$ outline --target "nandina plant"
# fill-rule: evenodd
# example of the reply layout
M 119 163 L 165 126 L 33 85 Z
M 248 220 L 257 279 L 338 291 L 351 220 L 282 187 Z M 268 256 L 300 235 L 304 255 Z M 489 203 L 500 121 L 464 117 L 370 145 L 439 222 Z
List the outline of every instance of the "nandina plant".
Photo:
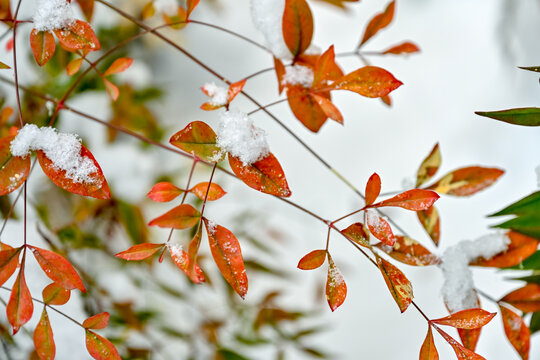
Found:
M 349 243 L 362 258 L 377 268 L 400 312 L 413 311 L 426 321 L 427 335 L 419 347 L 420 360 L 439 359 L 433 333 L 438 334 L 454 350 L 458 359 L 484 359 L 475 349 L 482 330 L 497 314 L 502 320 L 506 337 L 522 359 L 529 358 L 530 332 L 540 329 L 540 288 L 536 274 L 522 278 L 526 285 L 497 300 L 474 287 L 470 266 L 538 270 L 538 192 L 494 214 L 518 216 L 498 226 L 507 230 L 448 247 L 441 257 L 428 250 L 441 244 L 441 216 L 434 204 L 447 196 L 466 198 L 492 186 L 505 171 L 491 167 L 466 165 L 438 177 L 442 156 L 438 143 L 419 164 L 414 186 L 404 191 L 381 194 L 382 180 L 374 170 L 360 190 L 286 124 L 293 118 L 309 131 L 323 137 L 328 118 L 346 127 L 348 121 L 332 98 L 336 92 L 347 90 L 363 97 L 378 99 L 389 108 L 403 83 L 387 69 L 370 64 L 380 56 L 399 56 L 420 52 L 417 44 L 399 39 L 381 51 L 366 51 L 365 44 L 391 24 L 395 14 L 396 1 L 390 1 L 366 23 L 357 45 L 345 53 L 337 53 L 333 45 L 321 50 L 312 46 L 315 23 L 310 3 L 305 0 L 251 0 L 253 22 L 265 37 L 266 45 L 224 27 L 197 18 L 199 0 L 155 0 L 130 13 L 105 0 L 38 0 L 31 19 L 19 16 L 27 6 L 23 0 L 0 1 L 0 14 L 8 41 L 0 67 L 5 74 L 0 78 L 15 93 L 11 103 L 2 103 L 0 151 L 3 161 L 0 170 L 0 192 L 5 223 L 14 222 L 23 229 L 21 238 L 0 243 L 0 285 L 9 298 L 4 302 L 10 334 L 4 331 L 6 339 L 17 341 L 21 328 L 32 337 L 34 348 L 32 356 L 42 359 L 55 359 L 56 346 L 50 312 L 62 315 L 82 331 L 88 353 L 95 359 L 144 358 L 160 356 L 161 336 L 169 336 L 190 345 L 189 357 L 198 358 L 207 353 L 218 359 L 245 359 L 236 344 L 246 347 L 272 343 L 279 359 L 285 356 L 284 343 L 291 343 L 306 355 L 325 358 L 324 351 L 303 344 L 303 337 L 317 330 L 302 328 L 299 322 L 308 312 L 279 305 L 280 291 L 271 290 L 249 305 L 249 284 L 266 279 L 251 276 L 261 272 L 284 278 L 279 260 L 266 267 L 259 258 L 246 258 L 242 248 L 248 242 L 271 254 L 272 250 L 243 233 L 246 223 L 217 224 L 206 212 L 214 201 L 227 202 L 227 186 L 215 180 L 219 173 L 244 183 L 247 197 L 253 189 L 295 208 L 328 228 L 320 245 L 298 260 L 297 269 L 312 270 L 325 266 L 324 290 L 330 311 L 337 311 L 347 299 L 347 285 L 330 248 L 332 234 Z M 77 135 L 61 130 L 61 117 L 66 111 L 105 126 L 109 142 L 119 141 L 118 134 L 129 136 L 157 149 L 173 153 L 190 165 L 181 177 L 164 173 L 145 194 L 153 202 L 164 203 L 160 214 L 145 220 L 143 205 L 118 199 L 98 161 Z M 129 45 L 145 37 L 155 37 L 206 71 L 218 84 L 201 80 L 200 87 L 207 99 L 196 106 L 215 115 L 217 125 L 183 118 L 188 124 L 171 132 L 168 143 L 161 140 L 166 131 L 147 103 L 160 94 L 159 88 L 136 89 L 118 77 L 139 62 Z M 225 322 L 207 318 L 189 333 L 170 327 L 152 311 L 136 307 L 133 303 L 116 301 L 100 280 L 84 271 L 74 251 L 91 248 L 110 255 L 134 285 L 143 282 L 138 276 L 150 277 L 155 290 L 172 295 L 179 301 L 204 313 L 198 297 L 189 298 L 187 290 L 214 286 L 221 281 L 228 286 L 216 291 L 229 302 L 232 314 L 248 325 L 236 330 L 234 342 L 227 343 L 222 333 L 228 331 Z M 295 188 L 287 181 L 287 169 L 270 148 L 265 131 L 254 124 L 253 114 L 263 113 L 342 182 L 343 186 L 351 188 L 364 203 L 357 209 L 333 220 L 294 201 Z M 208 27 L 226 33 L 266 52 L 274 65 L 234 80 L 220 73 L 210 59 L 201 59 L 163 30 L 181 31 L 192 26 Z M 413 286 L 400 266 L 440 266 L 444 276 L 443 299 L 449 314 L 428 314 L 414 301 Z M 112 117 L 108 121 L 78 109 L 69 100 L 90 89 L 108 93 Z M 415 212 L 427 238 L 416 241 L 384 212 L 389 207 Z M 256 100 L 249 88 L 250 81 L 266 71 L 276 73 L 267 85 L 275 87 L 277 100 L 265 105 Z M 514 109 L 478 114 L 523 125 L 538 125 L 538 110 Z M 20 56 L 31 53 L 43 81 L 35 84 L 20 82 Z M 169 263 L 187 279 L 186 287 L 175 289 L 153 276 Z M 58 308 L 69 301 L 73 290 L 85 302 L 88 318 L 76 318 Z M 98 29 L 92 17 L 97 6 L 113 12 L 122 26 Z M 50 281 L 38 294 L 26 266 L 32 256 Z M 29 206 L 34 206 L 39 218 L 38 232 L 46 247 L 27 235 Z M 62 191 L 46 186 L 36 189 L 27 181 L 41 171 Z M 280 119 L 269 108 L 283 102 L 290 106 L 290 119 Z M 344 71 L 339 58 L 356 55 L 361 63 L 356 69 Z M 61 202 L 70 222 L 59 226 L 54 204 Z M 498 314 L 481 309 L 480 296 L 500 307 Z M 356 0 L 323 0 L 340 8 L 357 5 Z M 239 97 L 257 107 L 251 112 L 238 110 Z M 136 333 L 150 339 L 146 344 L 132 343 L 129 333 Z M 35 326 L 28 326 L 38 306 L 42 315 Z M 207 350 L 197 349 L 197 336 L 209 343 Z M 458 338 L 443 331 L 443 325 L 457 328 Z M 15 218 L 16 203 L 22 203 L 22 222 Z M 148 228 L 166 228 L 168 235 L 160 232 L 150 235 Z M 196 184 L 197 171 L 209 177 Z M 294 334 L 287 334 L 290 323 L 298 327 Z M 180 232 L 186 249 L 173 236 Z M 110 323 L 115 331 L 101 333 Z M 127 275 L 136 266 L 140 275 Z M 523 317 L 533 312 L 529 325 Z M 121 226 L 122 236 L 114 232 Z

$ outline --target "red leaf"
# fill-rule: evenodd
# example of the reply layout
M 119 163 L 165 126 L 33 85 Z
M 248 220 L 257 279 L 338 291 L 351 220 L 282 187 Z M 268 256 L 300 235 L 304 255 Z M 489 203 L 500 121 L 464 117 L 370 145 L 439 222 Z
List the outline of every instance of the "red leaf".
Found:
M 315 63 L 314 70 L 314 79 L 312 87 L 315 89 L 327 87 L 328 83 L 337 79 L 343 76 L 343 74 L 341 70 L 335 61 L 335 56 L 334 47 L 335 46 L 331 45 L 328 50 L 318 57 Z
M 390 226 L 387 221 L 380 217 L 374 212 L 368 210 L 367 215 L 367 225 L 371 233 L 378 239 L 387 245 L 393 246 L 396 240 L 395 235 L 394 235 Z
M 405 312 L 411 303 L 413 298 L 413 292 L 412 285 L 403 273 L 396 267 L 392 264 L 376 255 L 377 263 L 389 290 L 397 304 L 401 312 L 401 313 Z
M 309 46 L 311 42 L 313 34 L 313 18 L 309 6 L 305 0 L 285 0 L 285 8 L 283 16 L 282 25 L 283 36 L 286 44 L 293 56 L 295 57 L 303 53 Z
M 345 282 L 339 270 L 335 264 L 329 253 L 328 258 L 329 265 L 326 286 L 326 297 L 331 310 L 334 311 L 340 306 L 342 305 L 345 300 L 347 292 L 347 287 Z
M 67 290 L 78 289 L 83 292 L 86 291 L 81 278 L 71 264 L 63 257 L 55 252 L 31 246 L 26 246 L 31 250 L 42 269 L 49 278 Z
M 66 68 L 66 72 L 68 76 L 71 76 L 77 73 L 80 69 L 82 65 L 83 59 L 84 58 L 77 58 L 69 62 Z
M 437 327 L 437 330 L 443 337 L 453 349 L 457 356 L 458 360 L 486 360 L 486 359 L 472 351 L 466 348 L 460 344 L 454 339 L 444 331 Z
M 167 228 L 182 229 L 189 228 L 195 225 L 199 222 L 201 215 L 196 209 L 192 206 L 188 204 L 183 204 L 176 207 L 164 214 L 150 221 L 149 226 L 157 226 Z
M 405 42 L 391 47 L 383 52 L 383 54 L 393 54 L 397 55 L 402 54 L 408 54 L 415 53 L 420 51 L 419 47 L 413 43 L 409 42 Z
M 395 1 L 390 2 L 384 11 L 384 12 L 380 13 L 373 17 L 373 18 L 369 23 L 364 31 L 364 35 L 360 44 L 359 47 L 365 43 L 378 32 L 389 25 L 393 18 L 394 14 L 395 5 Z
M 187 270 L 186 274 L 191 278 L 198 278 L 196 270 L 197 265 L 196 264 L 197 254 L 200 246 L 202 235 L 202 226 L 199 226 L 198 229 L 193 238 L 190 242 L 188 247 L 187 266 Z
M 442 158 L 438 142 L 431 151 L 429 155 L 423 160 L 417 172 L 416 181 L 416 187 L 418 188 L 423 184 L 428 181 L 435 175 L 441 164 Z
M 439 257 L 433 254 L 419 243 L 415 240 L 407 237 L 398 235 L 396 237 L 396 241 L 393 247 L 383 244 L 377 244 L 376 247 L 380 249 L 393 258 L 403 263 L 414 266 L 418 266 L 435 265 L 440 263 Z
M 482 328 L 478 328 L 476 329 L 469 330 L 463 329 L 457 329 L 457 331 L 460 337 L 462 343 L 465 348 L 474 352 L 476 348 L 479 338 L 481 334 Z
M 86 330 L 86 347 L 89 353 L 94 359 L 99 360 L 121 360 L 117 350 L 111 342 L 97 334 L 89 330 Z
M 361 223 L 355 223 L 340 232 L 349 239 L 362 246 L 370 248 L 369 234 L 368 229 L 366 229 L 365 225 Z
M 431 327 L 432 326 L 428 325 L 428 332 L 424 341 L 421 348 L 420 353 L 419 360 L 439 360 L 439 356 L 435 345 Z
M 27 323 L 31 319 L 33 312 L 33 304 L 30 292 L 25 281 L 24 268 L 21 268 L 12 288 L 11 295 L 6 307 L 7 317 L 9 322 L 13 328 L 13 334 L 15 334 L 19 331 L 20 327 Z
M 120 73 L 126 70 L 131 66 L 133 62 L 133 58 L 129 58 L 123 57 L 124 58 L 119 58 L 114 61 L 109 68 L 105 71 L 104 76 L 109 76 L 115 74 Z
M 94 9 L 95 1 L 93 0 L 76 0 L 79 5 L 83 14 L 88 22 L 92 20 Z
M 94 329 L 96 330 L 103 329 L 107 326 L 110 316 L 108 312 L 102 312 L 104 313 L 97 314 L 84 320 L 83 324 L 82 324 L 85 329 Z
M 279 162 L 273 154 L 269 153 L 266 157 L 249 165 L 244 165 L 242 161 L 239 159 L 230 155 L 228 157 L 231 168 L 238 178 L 251 188 L 264 193 L 281 197 L 289 197 L 291 193 L 284 173 Z
M 433 191 L 420 189 L 413 189 L 404 192 L 393 197 L 373 205 L 370 207 L 380 207 L 389 206 L 400 207 L 408 210 L 415 211 L 425 210 L 429 208 L 439 199 L 439 195 Z
M 16 270 L 18 266 L 19 262 L 19 255 L 21 251 L 21 247 L 13 249 L 14 248 L 8 248 L 4 250 L 0 251 L 0 286 L 4 284 L 13 274 Z
M 213 162 L 220 161 L 223 157 L 221 150 L 217 145 L 217 136 L 210 126 L 203 122 L 199 121 L 194 121 L 189 124 L 183 129 L 172 136 L 169 141 L 173 145 L 189 153 L 193 154 L 202 159 Z
M 207 201 L 214 201 L 219 199 L 225 195 L 226 193 L 219 185 L 215 183 L 211 183 L 209 188 L 208 182 L 203 182 L 196 185 L 191 189 L 189 191 L 193 193 L 202 200 L 205 200 L 205 196 Z M 206 196 L 208 190 L 208 194 L 206 198 Z
M 106 90 L 108 94 L 113 101 L 115 101 L 118 99 L 119 95 L 119 89 L 115 84 L 108 80 L 104 78 L 101 80 L 103 80 Z
M 326 258 L 327 252 L 326 250 L 314 250 L 303 257 L 298 263 L 297 267 L 302 270 L 312 270 L 322 266 Z
M 289 105 L 295 117 L 308 129 L 313 132 L 318 132 L 326 121 L 328 116 L 319 105 L 316 99 L 312 95 L 309 89 L 307 89 L 301 86 L 287 86 L 287 97 Z M 318 96 L 325 96 L 330 100 L 330 93 L 319 93 Z
M 155 184 L 147 195 L 151 200 L 158 202 L 168 202 L 174 200 L 178 196 L 183 193 L 183 190 L 179 188 L 168 182 L 160 182 Z
M 0 196 L 8 194 L 12 192 L 22 185 L 26 180 L 29 174 L 31 161 L 29 156 L 23 158 L 19 157 L 15 157 L 11 155 L 10 145 L 15 136 L 8 136 L 0 139 L 0 163 L 2 164 L 0 168 Z
M 44 308 L 42 314 L 41 318 L 34 331 L 33 338 L 35 349 L 38 355 L 41 360 L 54 360 L 56 350 L 53 336 L 53 332 L 50 324 L 46 308 Z
M 246 83 L 247 79 L 243 79 L 243 80 L 233 83 L 229 86 L 227 97 L 228 103 L 231 103 L 236 96 L 241 92 L 244 87 Z
M 507 338 L 523 360 L 529 359 L 530 341 L 530 333 L 529 329 L 521 317 L 503 305 L 498 306 L 500 307 L 505 333 Z
M 488 260 L 481 258 L 469 264 L 471 265 L 489 267 L 495 267 L 500 268 L 509 267 L 517 265 L 530 256 L 535 252 L 538 246 L 538 240 L 534 238 L 513 231 L 509 231 L 507 235 L 510 239 L 510 243 L 506 252 L 499 254 Z
M 365 194 L 365 200 L 366 206 L 372 205 L 375 201 L 379 195 L 381 190 L 381 180 L 378 174 L 377 173 L 373 173 L 369 179 L 366 185 Z
M 30 45 L 35 59 L 38 65 L 41 66 L 45 65 L 52 57 L 55 51 L 56 44 L 54 37 L 52 33 L 48 31 L 40 31 L 33 29 L 30 34 Z
M 339 123 L 343 125 L 343 116 L 334 104 L 328 99 L 324 97 L 314 93 L 310 93 L 310 95 L 315 101 L 319 106 L 326 116 Z
M 66 304 L 69 301 L 71 292 L 65 289 L 56 283 L 53 282 L 44 288 L 42 292 L 42 297 L 45 304 L 50 305 L 58 305 L 58 306 Z
M 96 181 L 85 183 L 86 182 L 76 183 L 71 179 L 66 177 L 66 171 L 57 169 L 50 159 L 42 151 L 38 150 L 36 154 L 42 169 L 52 182 L 63 189 L 70 192 L 99 199 L 110 199 L 110 192 L 108 184 L 99 165 L 89 150 L 85 146 L 81 145 L 80 157 L 91 159 L 98 171 L 90 175 Z
M 432 322 L 440 325 L 444 325 L 451 326 L 455 328 L 464 329 L 475 329 L 480 328 L 484 326 L 491 321 L 491 320 L 497 313 L 491 313 L 479 308 L 474 308 L 461 311 L 454 313 L 446 317 L 432 320 Z
M 283 64 L 279 59 L 274 57 L 274 65 L 278 82 L 279 95 L 280 94 L 281 94 L 283 90 L 284 86 L 283 83 L 283 77 L 286 72 L 286 70 Z
M 126 250 L 119 253 L 114 256 L 129 261 L 135 261 L 144 260 L 152 256 L 161 250 L 164 246 L 164 244 L 145 243 L 141 244 L 135 245 Z
M 100 49 L 100 44 L 93 30 L 89 24 L 80 20 L 75 20 L 75 23 L 64 29 L 58 29 L 54 31 L 60 42 L 64 47 L 71 51 L 82 50 L 96 51 Z
M 421 224 L 436 246 L 438 246 L 440 239 L 440 218 L 437 210 L 435 206 L 431 206 L 431 207 L 425 210 L 417 211 L 417 216 Z
M 240 246 L 238 241 L 234 235 L 227 229 L 219 225 L 210 226 L 208 220 L 204 219 L 211 251 L 213 257 L 215 262 L 224 278 L 239 295 L 244 298 L 248 289 L 248 280 L 246 274 Z
M 373 66 L 365 66 L 341 77 L 334 82 L 330 87 L 331 90 L 347 90 L 355 92 L 363 96 L 373 98 L 381 97 L 385 96 L 403 84 L 403 83 L 395 78 L 391 73 L 384 69 Z
M 444 176 L 436 183 L 428 188 L 440 194 L 447 194 L 457 196 L 470 196 L 492 185 L 505 171 L 495 168 L 487 168 L 475 166 L 476 167 L 468 167 L 459 169 L 449 173 Z
M 188 256 L 188 253 L 181 249 L 180 247 L 172 245 L 173 246 L 169 246 L 169 251 L 172 258 L 175 264 L 189 277 L 191 281 L 197 284 L 204 282 L 205 278 L 203 273 L 199 266 L 196 262 L 191 263 Z M 191 272 L 189 268 L 192 263 L 193 265 L 193 269 Z
M 511 292 L 502 298 L 501 301 L 505 302 L 526 313 L 532 312 L 536 312 L 540 311 L 540 285 L 531 283 Z

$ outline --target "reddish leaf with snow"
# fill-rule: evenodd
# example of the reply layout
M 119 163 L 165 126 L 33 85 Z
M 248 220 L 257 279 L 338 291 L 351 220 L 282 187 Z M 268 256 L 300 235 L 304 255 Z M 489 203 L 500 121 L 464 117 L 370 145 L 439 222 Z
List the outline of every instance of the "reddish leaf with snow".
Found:
M 375 201 L 379 195 L 381 190 L 381 180 L 378 174 L 377 173 L 373 173 L 368 180 L 365 191 L 365 200 L 366 206 L 372 205 Z
M 63 29 L 58 29 L 54 31 L 60 42 L 65 48 L 72 51 L 83 50 L 96 51 L 100 49 L 100 43 L 93 30 L 89 24 L 80 20 L 75 20 L 74 24 L 70 25 Z
M 244 79 L 237 82 L 231 84 L 229 87 L 227 95 L 227 99 L 228 103 L 232 102 L 235 97 L 242 91 L 246 83 L 247 79 Z
M 71 264 L 62 256 L 54 252 L 28 245 L 28 247 L 32 252 L 34 256 L 45 273 L 49 278 L 67 290 L 78 289 L 83 292 L 86 291 L 81 278 Z
M 434 191 L 418 189 L 413 189 L 404 192 L 384 201 L 374 204 L 369 207 L 383 207 L 387 206 L 398 207 L 413 211 L 418 211 L 425 210 L 429 208 L 439 199 L 439 195 Z
M 486 360 L 486 359 L 472 351 L 466 348 L 460 344 L 454 339 L 444 331 L 437 327 L 437 331 L 442 335 L 449 345 L 451 345 L 458 359 L 459 360 Z
M 58 305 L 58 306 L 66 304 L 69 301 L 71 292 L 65 289 L 56 283 L 54 282 L 44 288 L 42 292 L 42 297 L 45 304 L 50 305 Z
M 215 262 L 224 278 L 239 295 L 244 298 L 248 289 L 248 282 L 243 259 L 239 242 L 233 234 L 227 229 L 219 225 L 212 226 L 213 224 L 209 225 L 208 220 L 204 219 L 211 251 L 213 257 Z
M 21 251 L 21 247 L 13 249 L 14 248 L 7 248 L 4 250 L 0 251 L 0 286 L 4 284 L 15 272 L 19 264 L 19 255 Z
M 378 14 L 371 19 L 366 28 L 362 39 L 358 47 L 362 46 L 364 44 L 372 37 L 376 34 L 382 29 L 386 27 L 390 24 L 392 20 L 394 15 L 395 5 L 395 1 L 391 1 L 387 6 L 384 12 Z
M 287 87 L 287 99 L 290 107 L 295 117 L 308 129 L 313 132 L 318 132 L 327 120 L 328 116 L 319 104 L 319 103 L 313 96 L 310 89 L 305 88 L 301 86 L 296 85 Z M 327 92 L 319 92 L 317 95 L 325 98 L 330 101 L 332 96 Z
M 122 360 L 113 344 L 108 340 L 90 330 L 86 330 L 86 347 L 89 353 L 94 359 L 99 360 Z
M 119 253 L 114 256 L 129 261 L 138 261 L 147 259 L 155 254 L 161 250 L 165 245 L 163 244 L 145 243 L 136 245 L 135 245 L 126 250 Z
M 328 258 L 329 265 L 326 286 L 326 297 L 331 310 L 334 311 L 340 306 L 342 305 L 345 300 L 347 292 L 347 287 L 342 275 L 337 267 L 329 253 Z
M 65 190 L 80 195 L 87 196 L 99 199 L 110 199 L 110 190 L 101 168 L 91 153 L 85 146 L 81 145 L 81 149 L 80 156 L 91 160 L 97 169 L 97 171 L 90 175 L 94 181 L 92 182 L 75 182 L 66 176 L 66 170 L 57 169 L 53 162 L 47 157 L 43 151 L 38 150 L 36 153 L 41 167 L 43 171 L 53 183 Z
M 23 158 L 19 157 L 15 157 L 11 155 L 10 145 L 15 136 L 7 136 L 0 139 L 0 161 L 2 165 L 0 168 L 0 196 L 11 193 L 23 184 L 27 178 L 30 170 L 31 161 L 29 156 Z
M 499 306 L 506 336 L 514 348 L 523 360 L 529 360 L 530 340 L 530 331 L 529 329 L 523 320 L 523 318 L 505 306 L 500 304 Z
M 184 192 L 183 190 L 179 188 L 168 182 L 159 182 L 153 186 L 153 187 L 147 195 L 151 200 L 158 202 L 168 202 L 174 200 L 178 196 Z
M 535 252 L 538 246 L 538 239 L 533 238 L 510 230 L 507 235 L 510 239 L 510 243 L 506 251 L 489 259 L 480 258 L 470 263 L 470 265 L 502 268 L 509 267 L 517 265 L 530 256 Z
M 329 90 L 347 90 L 355 92 L 363 96 L 371 98 L 384 97 L 402 85 L 403 83 L 395 78 L 391 73 L 384 69 L 373 66 L 366 66 L 349 73 L 336 80 L 333 84 L 329 86 Z
M 421 224 L 436 246 L 438 246 L 440 239 L 440 219 L 438 211 L 435 206 L 431 206 L 431 207 L 425 210 L 417 211 L 417 216 Z
M 435 265 L 440 263 L 439 257 L 433 254 L 419 243 L 415 240 L 405 236 L 397 235 L 396 237 L 396 241 L 393 247 L 383 244 L 378 244 L 375 246 L 396 260 L 408 265 L 417 266 Z
M 313 17 L 309 6 L 305 0 L 285 0 L 285 6 L 282 23 L 282 29 L 284 40 L 291 53 L 295 57 L 303 53 L 310 46 L 313 35 Z
M 13 334 L 15 334 L 19 331 L 20 327 L 27 323 L 31 319 L 33 312 L 33 303 L 30 292 L 25 281 L 24 268 L 21 268 L 12 288 L 10 297 L 6 307 L 7 318 L 13 329 Z
M 526 285 L 523 287 L 513 291 L 503 297 L 501 301 L 505 302 L 526 313 L 540 312 L 540 285 L 531 283 Z
M 97 314 L 86 319 L 82 324 L 85 329 L 94 329 L 96 330 L 103 329 L 107 326 L 110 316 L 108 312 L 102 312 L 104 313 Z
M 390 292 L 402 313 L 405 312 L 411 303 L 413 298 L 413 292 L 412 285 L 403 273 L 399 269 L 389 262 L 378 256 L 376 256 L 377 264 L 381 272 Z
M 484 326 L 492 320 L 496 313 L 491 313 L 480 308 L 474 308 L 456 312 L 446 317 L 432 320 L 432 322 L 440 325 L 444 325 L 451 326 L 455 328 L 464 329 L 475 329 L 480 328 Z
M 199 266 L 196 262 L 193 262 L 193 269 L 194 270 L 190 271 L 190 265 L 191 263 L 188 256 L 188 253 L 179 247 L 170 246 L 169 249 L 170 254 L 174 262 L 177 266 L 180 269 L 188 276 L 191 281 L 197 284 L 204 282 L 205 278 L 203 273 Z
M 431 179 L 435 175 L 441 164 L 442 158 L 438 142 L 431 151 L 429 155 L 423 160 L 417 172 L 416 179 L 416 187 L 419 187 L 423 184 Z
M 434 184 L 428 188 L 439 193 L 457 196 L 470 196 L 492 185 L 504 172 L 503 170 L 495 168 L 487 168 L 475 166 L 458 169 L 447 174 Z
M 384 54 L 392 54 L 396 55 L 405 54 L 409 54 L 419 52 L 420 50 L 418 46 L 411 42 L 406 42 L 393 46 L 382 53 Z
M 52 33 L 48 31 L 40 31 L 33 29 L 30 34 L 30 44 L 32 52 L 36 61 L 39 66 L 45 65 L 52 57 L 55 51 L 56 45 L 54 37 Z
M 217 136 L 210 126 L 203 122 L 199 121 L 194 121 L 189 124 L 183 129 L 172 136 L 169 141 L 173 145 L 204 160 L 213 162 L 220 161 L 223 157 L 221 150 L 217 145 Z
M 103 75 L 105 76 L 109 76 L 115 74 L 120 73 L 126 70 L 131 66 L 133 62 L 132 58 L 123 57 L 115 60 L 105 72 Z
M 439 360 L 439 356 L 435 345 L 432 331 L 430 325 L 428 325 L 428 332 L 420 350 L 420 353 L 419 360 Z
M 38 355 L 41 360 L 54 360 L 56 351 L 52 330 L 46 308 L 44 308 L 39 322 L 36 327 L 34 331 L 33 338 L 35 349 Z
M 396 240 L 396 239 L 388 222 L 373 212 L 368 212 L 367 217 L 367 225 L 370 231 L 377 239 L 381 241 L 385 244 L 389 246 L 393 246 Z
M 251 188 L 272 195 L 282 197 L 289 197 L 291 193 L 281 165 L 273 154 L 269 153 L 268 155 L 252 164 L 246 165 L 238 158 L 230 155 L 228 157 L 231 168 L 238 178 Z
M 302 257 L 297 266 L 300 270 L 312 270 L 322 266 L 326 258 L 327 252 L 326 250 L 315 250 Z
M 192 227 L 198 223 L 202 214 L 192 206 L 188 204 L 182 204 L 172 209 L 166 213 L 150 221 L 149 226 L 157 226 L 165 228 L 183 229 Z
M 361 223 L 355 223 L 340 232 L 349 239 L 362 246 L 370 248 L 369 232 L 365 225 Z
M 219 185 L 215 183 L 211 183 L 209 187 L 209 182 L 203 182 L 196 185 L 192 188 L 189 191 L 195 194 L 198 198 L 202 200 L 213 201 L 217 200 L 227 194 Z

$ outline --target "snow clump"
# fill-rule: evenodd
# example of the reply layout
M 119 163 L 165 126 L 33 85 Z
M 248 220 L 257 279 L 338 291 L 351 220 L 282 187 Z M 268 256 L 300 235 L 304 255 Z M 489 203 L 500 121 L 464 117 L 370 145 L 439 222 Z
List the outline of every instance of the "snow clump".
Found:
M 38 5 L 33 17 L 34 28 L 38 31 L 51 31 L 57 29 L 63 29 L 74 23 L 75 19 L 71 4 L 66 1 L 68 0 L 39 0 Z

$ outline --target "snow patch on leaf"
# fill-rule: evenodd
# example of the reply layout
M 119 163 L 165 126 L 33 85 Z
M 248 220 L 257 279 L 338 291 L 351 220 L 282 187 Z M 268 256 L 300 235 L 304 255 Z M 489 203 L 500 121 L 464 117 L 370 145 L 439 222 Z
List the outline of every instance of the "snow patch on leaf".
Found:
M 207 95 L 211 97 L 210 101 L 209 101 L 211 105 L 218 106 L 224 106 L 228 104 L 228 89 L 224 87 L 220 87 L 216 85 L 217 84 L 213 83 L 207 83 L 203 86 L 203 90 Z
M 210 236 L 212 236 L 215 234 L 216 230 L 217 224 L 211 220 L 207 219 L 206 218 L 206 222 L 207 230 Z
M 285 0 L 251 0 L 251 15 L 253 23 L 258 30 L 263 34 L 270 49 L 277 58 L 288 60 L 292 59 L 292 55 L 287 46 L 284 39 L 282 27 L 283 16 L 285 8 Z
M 312 86 L 314 79 L 314 74 L 312 69 L 306 66 L 298 65 L 297 64 L 292 66 L 287 67 L 284 76 L 283 74 L 282 85 L 286 86 L 287 85 L 299 85 L 305 88 L 308 88 Z
M 57 29 L 62 29 L 67 27 L 75 22 L 74 14 L 70 3 L 65 0 L 39 0 L 38 5 L 33 17 L 34 28 L 39 31 L 51 31 Z

